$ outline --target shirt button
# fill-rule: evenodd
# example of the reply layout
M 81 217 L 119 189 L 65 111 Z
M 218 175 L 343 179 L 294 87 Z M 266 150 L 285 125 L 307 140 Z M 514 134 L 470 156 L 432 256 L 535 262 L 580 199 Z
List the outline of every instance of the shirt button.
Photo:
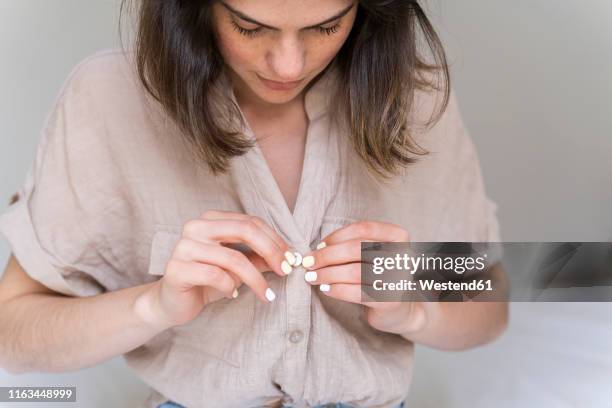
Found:
M 296 330 L 291 332 L 289 339 L 292 343 L 297 343 L 302 340 L 303 336 L 303 332 L 300 330 Z

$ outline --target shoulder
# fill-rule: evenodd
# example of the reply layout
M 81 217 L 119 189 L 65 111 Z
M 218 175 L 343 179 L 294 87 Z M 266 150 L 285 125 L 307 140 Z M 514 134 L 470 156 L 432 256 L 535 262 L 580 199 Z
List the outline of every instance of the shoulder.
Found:
M 473 161 L 475 152 L 473 141 L 466 126 L 455 89 L 452 86 L 449 90 L 447 103 L 444 105 L 445 89 L 424 91 L 420 90 L 415 93 L 412 107 L 409 127 L 411 135 L 418 145 L 438 157 L 448 155 L 455 163 L 460 156 Z
M 139 79 L 130 53 L 120 49 L 112 49 L 98 52 L 85 58 L 74 67 L 66 79 L 43 125 L 43 139 L 41 145 L 51 155 L 55 150 L 71 153 L 66 157 L 59 157 L 74 165 L 76 160 L 94 173 L 106 169 L 113 163 L 119 167 L 135 165 L 136 157 L 146 160 L 159 149 L 160 143 L 173 129 L 167 122 L 164 112 L 153 104 L 153 98 L 149 97 Z M 166 143 L 173 143 L 174 137 Z M 117 175 L 118 181 L 120 174 L 119 169 Z
M 75 65 L 65 80 L 56 97 L 53 109 L 49 113 L 45 125 L 46 129 L 57 128 L 60 121 L 67 130 L 76 129 L 80 139 L 84 138 L 87 132 L 99 138 L 102 131 L 109 140 L 116 135 L 120 137 L 129 130 L 142 129 L 152 122 L 165 121 L 165 116 L 154 100 L 146 91 L 138 75 L 133 51 L 116 48 L 103 50 L 87 56 Z
M 78 62 L 72 69 L 65 80 L 56 98 L 56 108 L 78 112 L 79 117 L 110 115 L 122 111 L 134 111 L 135 107 L 143 104 L 148 98 L 138 77 L 132 51 L 120 49 L 106 49 L 90 55 Z
M 133 63 L 133 52 L 129 50 L 125 50 L 117 48 L 102 50 L 88 56 L 77 63 L 68 76 L 61 93 L 65 92 L 69 88 L 81 86 L 88 89 L 97 88 L 101 90 L 108 89 L 120 89 L 125 86 L 133 86 L 137 85 L 135 71 Z

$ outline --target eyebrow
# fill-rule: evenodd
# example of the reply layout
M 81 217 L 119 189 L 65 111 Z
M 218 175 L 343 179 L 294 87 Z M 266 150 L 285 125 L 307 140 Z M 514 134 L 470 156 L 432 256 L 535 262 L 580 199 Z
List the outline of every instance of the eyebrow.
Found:
M 223 1 L 220 1 L 221 4 L 232 13 L 241 19 L 251 23 L 256 24 L 269 29 L 274 30 L 279 30 L 279 29 L 260 22 L 256 20 L 233 8 Z M 345 15 L 353 8 L 355 4 L 353 3 L 348 7 L 331 17 L 317 24 L 311 25 L 302 29 L 312 29 L 330 22 L 337 20 Z

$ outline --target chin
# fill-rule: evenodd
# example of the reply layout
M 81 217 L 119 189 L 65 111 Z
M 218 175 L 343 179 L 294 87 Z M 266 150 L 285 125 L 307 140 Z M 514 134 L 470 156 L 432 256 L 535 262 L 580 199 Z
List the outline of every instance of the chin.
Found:
M 268 89 L 265 85 L 261 85 L 257 88 L 256 94 L 261 100 L 266 102 L 270 104 L 283 104 L 291 101 L 301 94 L 303 87 L 301 86 L 297 87 L 294 89 L 286 91 L 277 91 Z

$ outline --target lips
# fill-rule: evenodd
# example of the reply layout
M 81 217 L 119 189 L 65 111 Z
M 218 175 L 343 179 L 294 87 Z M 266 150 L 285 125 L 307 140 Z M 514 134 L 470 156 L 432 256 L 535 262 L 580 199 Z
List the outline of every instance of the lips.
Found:
M 259 79 L 268 87 L 271 89 L 278 90 L 289 90 L 294 88 L 300 84 L 303 80 L 301 80 L 290 82 L 279 82 L 266 79 L 258 75 Z

